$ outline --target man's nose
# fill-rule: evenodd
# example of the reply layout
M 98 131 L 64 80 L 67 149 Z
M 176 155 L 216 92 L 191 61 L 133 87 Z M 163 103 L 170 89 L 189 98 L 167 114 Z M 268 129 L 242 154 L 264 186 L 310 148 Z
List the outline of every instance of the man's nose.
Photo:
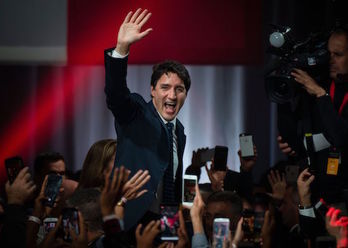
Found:
M 169 97 L 171 99 L 176 99 L 176 93 L 175 89 L 171 89 L 169 92 L 168 98 Z

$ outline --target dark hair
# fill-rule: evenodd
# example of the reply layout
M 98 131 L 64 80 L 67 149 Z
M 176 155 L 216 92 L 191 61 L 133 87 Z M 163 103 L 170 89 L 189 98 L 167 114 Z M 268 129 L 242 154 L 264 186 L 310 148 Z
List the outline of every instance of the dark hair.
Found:
M 102 224 L 103 224 L 101 211 L 100 206 L 100 197 L 101 193 L 98 188 L 89 188 L 85 189 L 77 189 L 67 201 L 67 205 L 70 207 L 76 207 L 81 213 L 84 219 L 87 224 L 88 229 L 91 231 L 98 231 L 103 230 Z
M 232 206 L 232 208 L 231 209 L 234 214 L 241 214 L 243 207 L 241 198 L 238 196 L 236 192 L 226 191 L 217 191 L 219 192 L 215 192 L 210 195 L 207 200 L 207 205 L 214 202 L 226 202 L 231 204 Z
M 348 25 L 346 24 L 337 24 L 333 29 L 330 35 L 330 37 L 333 35 L 344 35 L 348 41 Z
M 160 63 L 153 66 L 153 72 L 151 78 L 151 85 L 154 89 L 156 86 L 158 81 L 163 74 L 174 73 L 178 75 L 178 76 L 183 82 L 185 86 L 186 92 L 188 92 L 190 87 L 191 83 L 190 77 L 188 72 L 184 65 L 176 61 L 171 60 L 167 60 L 165 61 Z
M 35 158 L 34 167 L 34 173 L 36 174 L 40 173 L 51 163 L 53 163 L 61 160 L 65 162 L 63 155 L 57 152 L 44 152 L 46 153 L 41 153 Z

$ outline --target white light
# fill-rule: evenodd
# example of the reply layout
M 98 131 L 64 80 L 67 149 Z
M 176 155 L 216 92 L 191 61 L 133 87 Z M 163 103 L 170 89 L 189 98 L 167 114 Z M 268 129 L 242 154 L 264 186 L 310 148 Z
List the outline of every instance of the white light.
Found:
M 273 32 L 269 37 L 269 41 L 271 45 L 278 48 L 282 46 L 285 42 L 285 39 L 283 34 L 279 32 Z

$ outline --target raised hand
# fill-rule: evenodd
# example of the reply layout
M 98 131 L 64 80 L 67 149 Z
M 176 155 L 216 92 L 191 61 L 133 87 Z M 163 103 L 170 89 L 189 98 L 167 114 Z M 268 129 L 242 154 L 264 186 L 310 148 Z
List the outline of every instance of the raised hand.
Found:
M 215 171 L 214 168 L 214 164 L 212 161 L 211 167 L 209 170 L 206 164 L 205 167 L 205 168 L 211 183 L 211 187 L 213 191 L 223 191 L 224 189 L 224 180 L 226 175 L 226 171 Z
M 121 199 L 122 195 L 122 190 L 123 186 L 128 178 L 129 173 L 127 172 L 123 166 L 119 167 L 121 168 L 115 168 L 114 173 L 112 179 L 110 179 L 111 171 L 105 176 L 105 185 L 102 191 L 100 199 L 101 211 L 103 216 L 105 216 L 113 214 L 116 203 Z
M 298 190 L 300 202 L 301 205 L 307 207 L 311 206 L 311 194 L 310 185 L 313 181 L 315 178 L 309 171 L 309 169 L 308 168 L 303 171 L 300 174 L 297 181 Z
M 323 88 L 319 86 L 315 80 L 306 72 L 302 70 L 298 69 L 295 68 L 291 73 L 291 74 L 298 83 L 302 84 L 307 92 L 308 93 L 312 95 L 314 95 L 318 97 L 322 96 L 326 94 L 326 92 Z
M 337 209 L 331 207 L 326 214 L 326 228 L 329 234 L 335 237 L 337 243 L 337 247 L 348 247 L 348 217 L 346 216 L 338 217 L 341 211 Z
M 78 211 L 79 219 L 79 233 L 76 233 L 76 232 L 72 226 L 69 227 L 69 231 L 70 235 L 72 238 L 72 246 L 70 247 L 77 248 L 83 248 L 88 247 L 87 235 L 87 231 L 85 226 L 83 217 L 81 213 L 79 212 Z
M 278 145 L 282 152 L 283 153 L 286 155 L 291 156 L 296 156 L 296 152 L 293 150 L 292 149 L 287 142 L 284 142 L 281 136 L 278 136 L 277 139 Z
M 257 151 L 256 147 L 254 144 L 253 149 L 255 155 L 251 158 L 243 158 L 241 155 L 241 150 L 238 150 L 238 155 L 240 160 L 241 166 L 241 170 L 245 171 L 246 172 L 251 172 L 256 162 L 258 154 Z
M 152 31 L 152 28 L 149 28 L 144 31 L 141 31 L 142 26 L 147 22 L 151 15 L 146 8 L 143 12 L 140 8 L 133 14 L 132 10 L 127 15 L 124 21 L 120 27 L 118 34 L 118 37 L 116 49 L 117 52 L 122 55 L 126 55 L 129 51 L 129 47 L 134 43 L 142 39 Z
M 31 178 L 28 167 L 23 167 L 14 181 L 10 186 L 9 182 L 6 183 L 6 192 L 8 199 L 8 204 L 15 204 L 22 205 L 32 197 L 36 188 L 36 187 Z
M 156 236 L 161 232 L 160 229 L 160 222 L 159 220 L 157 221 L 152 221 L 149 223 L 147 225 L 141 233 L 142 224 L 139 224 L 136 229 L 136 233 L 137 248 L 149 248 L 153 247 L 153 242 Z
M 150 179 L 151 177 L 149 174 L 148 170 L 142 171 L 144 170 L 139 170 L 130 180 L 125 183 L 122 189 L 123 197 L 124 197 L 128 200 L 136 199 L 146 193 L 147 191 L 146 189 L 139 191 L 139 189 L 143 187 Z
M 286 192 L 286 183 L 285 176 L 284 174 L 280 174 L 278 170 L 275 171 L 275 173 L 272 169 L 269 174 L 267 176 L 272 189 L 272 194 L 269 195 L 273 198 L 273 199 L 281 201 L 284 197 Z
M 190 209 L 190 214 L 192 222 L 194 233 L 204 233 L 203 223 L 203 219 L 202 218 L 205 205 L 199 190 L 198 184 L 196 184 L 195 187 L 195 191 L 196 193 L 192 207 Z

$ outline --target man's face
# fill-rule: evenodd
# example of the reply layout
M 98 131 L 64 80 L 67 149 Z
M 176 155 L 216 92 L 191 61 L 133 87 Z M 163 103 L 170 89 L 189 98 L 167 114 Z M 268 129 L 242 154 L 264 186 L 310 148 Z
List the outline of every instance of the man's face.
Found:
M 49 172 L 47 173 L 53 173 L 58 174 L 64 176 L 66 171 L 65 164 L 63 160 L 59 160 L 55 162 L 49 164 L 48 168 Z
M 220 201 L 222 202 L 213 202 L 209 203 L 206 207 L 205 214 L 204 222 L 205 220 L 205 228 L 207 235 L 208 239 L 212 240 L 213 234 L 213 227 L 214 219 L 217 218 L 226 218 L 230 219 L 230 230 L 235 229 L 236 226 L 238 222 L 240 216 L 238 216 L 232 212 L 232 207 L 231 203 Z
M 187 95 L 186 89 L 183 81 L 179 78 L 177 74 L 168 72 L 168 74 L 163 74 L 158 81 L 154 89 L 151 85 L 151 94 L 153 98 L 153 102 L 155 107 L 160 114 L 166 121 L 170 121 L 174 119 L 180 110 L 184 103 Z
M 346 36 L 342 34 L 332 34 L 328 42 L 328 49 L 330 53 L 330 77 L 333 79 L 337 79 L 337 74 L 348 74 L 348 41 Z

